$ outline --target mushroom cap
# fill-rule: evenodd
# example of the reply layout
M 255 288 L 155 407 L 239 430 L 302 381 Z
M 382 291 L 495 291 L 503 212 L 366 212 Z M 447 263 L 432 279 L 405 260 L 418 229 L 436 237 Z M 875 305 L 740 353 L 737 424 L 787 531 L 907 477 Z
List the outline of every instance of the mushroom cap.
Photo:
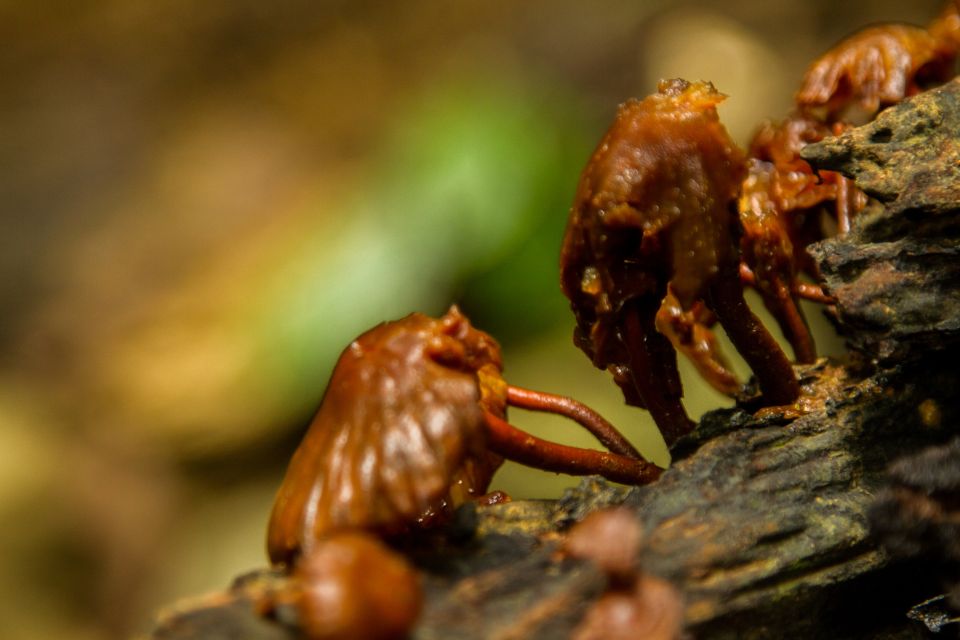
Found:
M 622 583 L 632 583 L 639 569 L 638 558 L 643 542 L 643 531 L 637 517 L 626 507 L 616 507 L 593 512 L 572 527 L 563 542 L 563 549 L 568 556 L 592 561 L 613 580 Z
M 956 51 L 955 45 L 919 27 L 905 24 L 884 24 L 863 29 L 844 39 L 814 62 L 807 70 L 795 98 L 796 104 L 802 111 L 817 115 L 829 121 L 839 120 L 850 106 L 857 106 L 871 116 L 884 106 L 894 104 L 919 91 L 923 84 L 943 82 L 951 77 Z
M 483 493 L 501 459 L 485 451 L 484 409 L 502 415 L 505 410 L 505 389 L 499 388 L 500 354 L 498 344 L 487 334 L 473 328 L 455 306 L 439 320 L 415 313 L 400 320 L 380 324 L 357 338 L 344 350 L 333 371 L 323 401 L 292 460 L 276 498 L 268 530 L 267 548 L 272 562 L 289 562 L 332 530 L 361 529 L 385 534 L 402 532 L 422 519 L 429 519 L 471 495 Z
M 330 537 L 298 561 L 294 572 L 293 601 L 298 612 L 298 625 L 307 637 L 313 640 L 388 640 L 405 637 L 416 622 L 422 607 L 422 591 L 419 577 L 415 569 L 401 556 L 370 535 L 353 532 L 347 532 Z
M 744 173 L 744 156 L 720 123 L 715 106 L 725 97 L 710 84 L 673 80 L 660 82 L 658 93 L 622 104 L 613 123 L 583 170 L 561 250 L 561 284 L 579 322 L 575 340 L 600 369 L 628 362 L 616 342 L 620 309 L 632 299 L 651 296 L 657 304 L 666 293 L 668 281 L 685 309 L 690 307 L 722 264 L 736 256 L 730 228 L 734 220 L 731 206 Z
M 591 513 L 569 531 L 562 547 L 568 556 L 592 561 L 608 576 L 607 590 L 590 608 L 571 636 L 575 640 L 624 640 L 638 638 L 657 640 L 673 640 L 681 637 L 683 622 L 683 602 L 679 593 L 667 582 L 642 572 L 638 564 L 638 558 L 643 542 L 642 528 L 635 514 L 623 506 Z
M 683 628 L 684 605 L 682 597 L 677 590 L 664 580 L 642 573 L 631 590 L 611 590 L 603 594 L 590 608 L 571 636 L 575 640 L 633 640 L 639 638 L 646 640 L 679 640 L 684 637 Z

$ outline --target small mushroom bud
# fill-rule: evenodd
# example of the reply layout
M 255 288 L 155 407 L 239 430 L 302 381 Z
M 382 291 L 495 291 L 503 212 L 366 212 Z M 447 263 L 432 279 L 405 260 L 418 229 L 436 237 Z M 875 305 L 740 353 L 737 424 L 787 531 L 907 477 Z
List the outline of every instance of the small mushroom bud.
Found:
M 683 637 L 683 602 L 677 591 L 667 582 L 651 576 L 641 575 L 631 590 L 611 591 L 602 595 L 587 613 L 572 635 L 573 640 L 635 640 L 641 638 L 645 640 L 676 640 Z
M 592 513 L 570 530 L 563 544 L 563 550 L 568 556 L 593 561 L 609 578 L 608 588 L 591 607 L 572 635 L 573 640 L 631 640 L 637 638 L 648 640 L 673 640 L 681 637 L 683 625 L 683 602 L 678 592 L 667 582 L 641 572 L 638 563 L 638 556 L 642 543 L 642 529 L 636 517 L 627 508 L 613 508 Z
M 415 570 L 405 559 L 368 534 L 350 532 L 335 535 L 316 545 L 310 553 L 300 558 L 294 571 L 292 592 L 289 597 L 297 611 L 299 627 L 310 640 L 390 640 L 406 636 L 417 620 L 422 606 L 422 595 L 420 579 Z
M 593 561 L 617 584 L 632 584 L 638 569 L 637 558 L 643 538 L 641 527 L 635 516 L 627 508 L 614 508 L 591 513 L 568 532 L 563 544 L 563 550 L 571 557 Z

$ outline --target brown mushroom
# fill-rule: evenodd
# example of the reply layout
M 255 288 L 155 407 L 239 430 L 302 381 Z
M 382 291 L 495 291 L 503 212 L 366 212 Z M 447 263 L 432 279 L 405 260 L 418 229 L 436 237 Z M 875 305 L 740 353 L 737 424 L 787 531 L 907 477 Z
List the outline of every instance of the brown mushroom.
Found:
M 632 585 L 638 571 L 638 557 L 643 539 L 643 532 L 635 515 L 626 507 L 615 507 L 592 512 L 569 530 L 563 540 L 562 549 L 566 556 L 594 562 L 615 584 L 622 586 Z
M 841 233 L 849 232 L 851 218 L 866 205 L 866 196 L 856 188 L 853 181 L 834 171 L 815 171 L 799 154 L 807 144 L 818 142 L 828 136 L 841 134 L 849 126 L 838 121 L 829 125 L 796 113 L 779 122 L 767 121 L 758 129 L 749 146 L 749 155 L 753 159 L 772 164 L 776 171 L 769 183 L 768 195 L 777 212 L 794 248 L 794 261 L 798 268 L 815 278 L 819 276 L 812 258 L 805 252 L 808 245 L 823 238 L 818 209 L 832 204 L 838 227 Z
M 934 34 L 920 27 L 904 24 L 883 24 L 863 29 L 844 39 L 817 60 L 808 69 L 794 100 L 802 113 L 829 122 L 856 120 L 860 117 L 871 119 L 881 108 L 894 104 L 932 84 L 942 83 L 952 77 L 957 44 L 948 36 L 950 26 L 956 24 L 946 18 L 933 24 Z M 850 109 L 859 109 L 862 114 L 852 114 Z
M 297 562 L 287 593 L 281 595 L 297 612 L 297 625 L 309 640 L 391 640 L 407 636 L 419 617 L 423 598 L 419 575 L 403 556 L 393 551 L 371 535 L 357 532 L 346 532 L 330 536 Z
M 346 529 L 362 529 L 394 534 L 467 495 L 482 494 L 501 459 L 486 452 L 477 371 L 486 367 L 500 369 L 499 348 L 488 335 L 473 330 L 456 311 L 438 321 L 416 313 L 401 321 L 379 325 L 351 343 L 338 360 L 317 415 L 291 461 L 273 508 L 268 535 L 268 553 L 274 562 L 289 561 L 297 552 L 305 552 L 327 532 Z M 506 401 L 491 394 L 484 401 L 492 411 L 502 411 Z
M 693 428 L 681 402 L 682 391 L 673 346 L 655 327 L 657 314 L 670 288 L 683 312 L 701 299 L 716 316 L 738 350 L 756 374 L 766 403 L 791 404 L 800 392 L 791 365 L 775 341 L 746 305 L 740 280 L 735 203 L 745 171 L 744 157 L 719 121 L 715 106 L 725 98 L 709 84 L 673 80 L 661 82 L 658 93 L 622 104 L 616 118 L 582 174 L 565 235 L 561 256 L 561 283 L 577 319 L 575 341 L 599 368 L 611 370 L 628 403 L 649 409 L 668 445 Z
M 538 468 L 574 474 L 600 474 L 617 481 L 637 484 L 654 480 L 662 470 L 644 460 L 616 429 L 592 411 L 569 399 L 509 386 L 500 375 L 500 348 L 489 335 L 473 328 L 455 306 L 439 320 L 419 314 L 379 325 L 359 337 L 344 351 L 334 369 L 321 406 L 291 462 L 276 499 L 268 530 L 268 552 L 273 563 L 291 563 L 298 554 L 307 553 L 330 532 L 355 529 L 390 535 L 428 525 L 468 499 L 482 496 L 504 456 Z M 507 404 L 564 414 L 590 429 L 613 453 L 567 447 L 530 436 L 505 422 Z
M 682 600 L 675 589 L 667 582 L 649 575 L 640 575 L 632 589 L 604 593 L 591 607 L 572 635 L 573 640 L 635 640 L 641 638 L 645 640 L 677 640 L 683 637 L 683 607 Z
M 623 507 L 598 511 L 590 514 L 570 530 L 563 543 L 562 550 L 567 556 L 594 562 L 608 577 L 607 589 L 590 608 L 571 636 L 576 640 L 630 640 L 637 638 L 656 640 L 674 640 L 681 637 L 683 626 L 683 601 L 677 590 L 665 581 L 641 572 L 637 559 L 642 543 L 642 531 L 636 516 Z

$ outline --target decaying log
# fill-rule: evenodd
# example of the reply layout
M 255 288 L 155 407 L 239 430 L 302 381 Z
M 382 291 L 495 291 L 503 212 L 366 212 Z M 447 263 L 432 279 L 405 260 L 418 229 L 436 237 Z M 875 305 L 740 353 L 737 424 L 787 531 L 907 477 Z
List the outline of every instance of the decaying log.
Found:
M 804 149 L 801 155 L 820 168 L 837 170 L 855 179 L 858 186 L 885 205 L 860 218 L 849 235 L 819 243 L 812 249 L 828 288 L 838 299 L 837 312 L 850 345 L 888 363 L 925 358 L 929 352 L 955 348 L 960 342 L 960 151 L 960 80 L 955 80 L 942 87 L 917 96 L 881 113 L 872 123 Z
M 888 471 L 891 481 L 878 495 L 870 513 L 872 529 L 892 554 L 909 559 L 916 565 L 928 564 L 927 569 L 932 575 L 942 578 L 947 593 L 932 597 L 910 609 L 908 616 L 924 623 L 931 631 L 938 632 L 947 625 L 960 625 L 960 522 L 960 436 L 948 444 L 930 447 L 917 454 L 899 459 Z
M 937 556 L 912 561 L 907 554 L 888 552 L 870 526 L 885 509 L 894 515 L 880 521 L 898 522 L 899 502 L 891 497 L 886 470 L 895 459 L 944 443 L 960 432 L 960 260 L 960 153 L 955 132 L 960 131 L 960 84 L 953 82 L 882 113 L 874 123 L 807 148 L 805 155 L 816 167 L 840 170 L 880 203 L 860 218 L 849 236 L 819 243 L 813 250 L 836 305 L 832 313 L 855 354 L 845 363 L 824 361 L 798 368 L 804 393 L 797 406 L 753 411 L 747 406 L 712 412 L 674 448 L 674 463 L 655 485 L 630 489 L 590 479 L 558 501 L 526 501 L 461 509 L 457 522 L 428 541 L 410 541 L 403 551 L 424 573 L 426 604 L 413 638 L 568 638 L 608 583 L 596 566 L 558 554 L 558 542 L 567 528 L 593 510 L 620 503 L 632 510 L 644 533 L 639 563 L 643 570 L 672 582 L 684 594 L 687 632 L 698 638 L 923 638 L 927 627 L 906 616 L 911 607 L 943 591 L 945 576 Z M 256 613 L 287 578 L 265 569 L 242 578 L 225 594 L 161 615 L 150 637 L 158 639 L 231 638 L 266 639 L 298 637 L 294 619 L 280 609 L 269 619 Z

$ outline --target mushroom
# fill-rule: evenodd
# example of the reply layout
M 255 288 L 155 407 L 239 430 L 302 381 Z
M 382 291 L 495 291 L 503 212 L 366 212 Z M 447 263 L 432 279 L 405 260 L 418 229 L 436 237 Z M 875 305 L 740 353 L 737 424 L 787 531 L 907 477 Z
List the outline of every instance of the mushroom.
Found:
M 791 365 L 781 349 L 745 303 L 739 272 L 735 203 L 745 171 L 743 156 L 719 121 L 715 106 L 725 98 L 708 83 L 691 83 L 679 79 L 660 82 L 658 93 L 622 104 L 614 122 L 595 151 L 582 175 L 566 230 L 561 255 L 561 284 L 576 316 L 575 342 L 598 367 L 610 370 L 629 404 L 648 408 L 669 446 L 693 427 L 681 403 L 682 390 L 673 345 L 656 328 L 656 315 L 670 291 L 683 314 L 700 300 L 713 312 L 757 377 L 767 404 L 791 404 L 800 393 Z
M 892 23 L 877 25 L 860 30 L 843 40 L 814 62 L 808 69 L 794 100 L 802 113 L 829 122 L 846 121 L 859 116 L 870 119 L 882 108 L 894 104 L 932 84 L 942 83 L 952 77 L 957 50 L 955 7 L 949 9 L 931 25 L 931 31 L 913 25 Z M 852 113 L 857 108 L 863 113 Z
M 506 457 L 541 469 L 580 475 L 597 473 L 615 481 L 637 484 L 654 481 L 663 470 L 645 461 L 627 440 L 599 415 L 571 399 L 510 386 L 501 378 L 500 348 L 491 336 L 474 328 L 455 306 L 438 320 L 418 313 L 373 327 L 350 344 L 338 360 L 319 409 L 292 460 L 277 495 L 268 529 L 268 552 L 272 563 L 291 563 L 331 533 L 346 530 L 361 530 L 383 535 L 394 535 L 431 525 L 461 503 L 484 494 L 494 472 Z M 565 446 L 530 436 L 505 422 L 507 404 L 565 415 L 587 427 L 612 453 Z
M 606 590 L 589 609 L 572 634 L 573 640 L 630 640 L 637 638 L 656 640 L 676 640 L 683 635 L 683 600 L 675 588 L 666 581 L 641 571 L 638 562 L 643 536 L 640 524 L 628 508 L 619 507 L 594 512 L 572 527 L 563 541 L 562 551 L 568 557 L 591 561 L 606 575 L 608 582 Z
M 297 613 L 296 626 L 311 640 L 391 640 L 407 636 L 419 617 L 423 598 L 420 576 L 404 557 L 389 548 L 370 534 L 349 531 L 332 535 L 299 560 L 285 593 L 279 595 L 280 602 L 291 605 Z

